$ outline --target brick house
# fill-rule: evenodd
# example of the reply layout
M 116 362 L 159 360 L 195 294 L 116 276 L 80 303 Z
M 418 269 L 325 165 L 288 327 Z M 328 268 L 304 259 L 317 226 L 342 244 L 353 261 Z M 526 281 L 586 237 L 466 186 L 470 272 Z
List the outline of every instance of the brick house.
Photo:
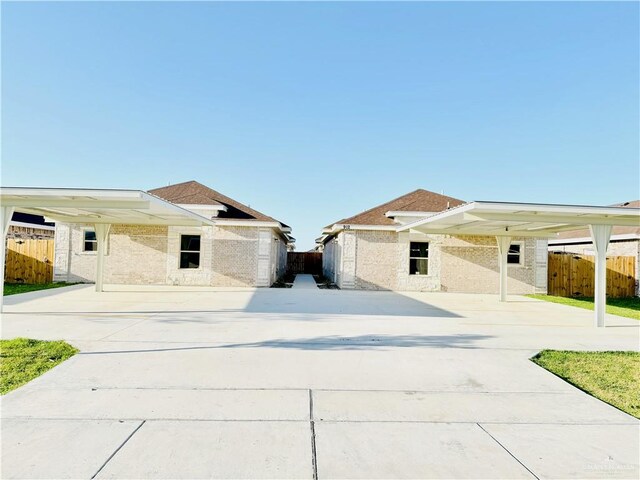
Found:
M 54 239 L 55 228 L 54 223 L 45 221 L 44 217 L 40 215 L 35 215 L 18 212 L 13 212 L 7 235 L 8 239 Z
M 151 190 L 148 193 L 211 220 L 214 225 L 189 226 L 115 224 L 111 226 L 106 249 L 104 268 L 104 282 L 114 284 L 182 285 L 199 286 L 269 286 L 285 272 L 287 247 L 293 240 L 290 227 L 279 221 L 247 206 L 195 181 L 190 181 Z M 90 224 L 57 222 L 56 226 L 54 280 L 70 282 L 94 282 L 96 277 L 96 255 L 97 245 L 95 227 Z
M 498 249 L 495 236 L 436 234 L 426 234 L 411 230 L 397 231 L 398 227 L 463 204 L 462 200 L 419 189 L 353 216 L 338 221 L 324 228 L 323 235 L 316 241 L 323 252 L 323 271 L 325 276 L 344 289 L 357 289 L 415 291 L 438 291 L 484 293 L 497 293 L 499 289 L 499 272 Z M 508 253 L 508 293 L 513 294 L 546 293 L 547 239 L 513 237 Z

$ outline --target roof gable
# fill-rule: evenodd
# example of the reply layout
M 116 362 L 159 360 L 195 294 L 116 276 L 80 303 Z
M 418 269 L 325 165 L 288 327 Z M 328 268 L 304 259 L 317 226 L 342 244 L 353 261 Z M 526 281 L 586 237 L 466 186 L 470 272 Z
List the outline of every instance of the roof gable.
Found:
M 196 181 L 190 181 L 149 190 L 149 193 L 176 204 L 188 204 L 207 205 L 220 204 L 225 206 L 227 211 L 220 211 L 217 218 L 224 219 L 250 220 L 277 222 L 279 221 L 228 197 Z
M 415 211 L 428 212 L 440 212 L 452 207 L 466 203 L 462 200 L 422 189 L 418 189 L 414 191 L 353 216 L 335 222 L 327 227 L 327 228 L 334 224 L 377 225 L 396 225 L 393 219 L 386 216 L 385 214 L 390 211 L 404 211 L 411 212 Z

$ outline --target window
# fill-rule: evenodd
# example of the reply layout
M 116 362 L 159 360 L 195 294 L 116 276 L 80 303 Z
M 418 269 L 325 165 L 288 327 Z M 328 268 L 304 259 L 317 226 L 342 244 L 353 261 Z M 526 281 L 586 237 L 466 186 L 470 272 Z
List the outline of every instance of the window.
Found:
M 522 244 L 518 243 L 512 243 L 509 248 L 507 256 L 507 264 L 515 264 L 519 265 L 522 264 Z
M 410 242 L 410 275 L 428 275 L 428 263 L 429 243 L 425 242 Z
M 195 268 L 199 268 L 200 258 L 200 235 L 181 235 L 180 254 L 180 269 Z
M 83 252 L 90 252 L 97 251 L 97 241 L 96 234 L 94 230 L 83 230 Z

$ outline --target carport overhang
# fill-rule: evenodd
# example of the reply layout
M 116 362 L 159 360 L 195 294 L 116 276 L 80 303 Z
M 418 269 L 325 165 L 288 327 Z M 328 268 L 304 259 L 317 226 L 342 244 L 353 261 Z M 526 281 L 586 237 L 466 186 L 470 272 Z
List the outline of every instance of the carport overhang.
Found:
M 507 255 L 512 237 L 556 238 L 559 232 L 587 226 L 590 230 L 595 253 L 595 326 L 602 328 L 605 324 L 606 290 L 606 253 L 613 226 L 640 226 L 640 208 L 544 204 L 493 202 L 475 201 L 398 227 L 397 231 L 413 231 L 438 234 L 496 236 L 499 255 L 500 287 L 500 301 L 507 301 Z
M 41 215 L 56 222 L 94 224 L 97 242 L 96 269 L 96 291 L 103 291 L 103 277 L 104 257 L 111 224 L 182 226 L 197 226 L 214 225 L 214 221 L 141 190 L 45 188 L 9 187 L 1 187 L 0 192 L 0 204 L 1 212 L 0 221 L 3 235 L 0 250 L 0 272 L 4 272 L 6 237 L 11 219 L 14 211 Z M 2 278 L 0 287 L 4 287 L 4 274 Z M 0 311 L 3 306 L 0 299 Z

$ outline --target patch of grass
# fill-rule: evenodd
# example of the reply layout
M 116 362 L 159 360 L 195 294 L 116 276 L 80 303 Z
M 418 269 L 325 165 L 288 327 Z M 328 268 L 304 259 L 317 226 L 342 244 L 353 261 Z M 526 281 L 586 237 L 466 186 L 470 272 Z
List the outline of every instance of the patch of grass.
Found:
M 607 298 L 606 313 L 630 318 L 640 320 L 640 297 L 628 297 L 624 298 Z M 534 294 L 528 295 L 528 297 L 555 303 L 563 304 L 591 310 L 594 310 L 594 299 L 589 297 L 572 298 L 548 295 Z
M 50 282 L 52 283 L 38 284 L 28 284 L 6 283 L 4 285 L 4 296 L 30 292 L 35 291 L 63 287 L 71 285 L 75 285 L 73 283 L 57 282 Z
M 9 340 L 0 340 L 0 394 L 3 395 L 41 375 L 50 369 L 76 354 L 78 350 L 64 341 L 45 341 L 22 338 L 16 338 Z
M 532 361 L 575 386 L 599 399 L 604 401 L 635 417 L 640 419 L 640 352 L 618 352 L 614 351 L 596 352 L 587 352 L 544 350 L 532 358 Z

